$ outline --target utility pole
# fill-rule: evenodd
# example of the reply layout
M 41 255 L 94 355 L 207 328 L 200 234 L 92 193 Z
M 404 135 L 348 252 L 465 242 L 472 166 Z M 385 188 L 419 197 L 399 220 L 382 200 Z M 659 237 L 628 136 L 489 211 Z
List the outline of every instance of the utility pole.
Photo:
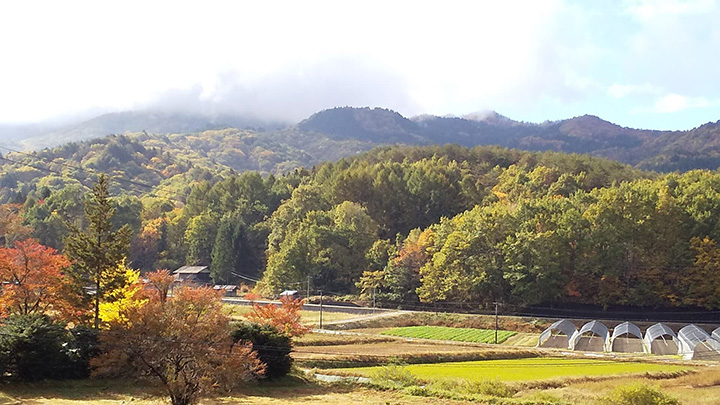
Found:
M 307 278 L 307 287 L 306 300 L 308 300 L 310 296 L 310 284 L 311 278 L 309 275 Z
M 495 306 L 495 344 L 499 343 L 498 342 L 498 302 L 496 301 L 494 302 Z
M 376 305 L 376 287 L 373 287 L 373 314 L 375 313 Z
M 320 311 L 319 324 L 319 328 L 322 329 L 323 311 L 323 294 L 321 289 L 320 291 Z

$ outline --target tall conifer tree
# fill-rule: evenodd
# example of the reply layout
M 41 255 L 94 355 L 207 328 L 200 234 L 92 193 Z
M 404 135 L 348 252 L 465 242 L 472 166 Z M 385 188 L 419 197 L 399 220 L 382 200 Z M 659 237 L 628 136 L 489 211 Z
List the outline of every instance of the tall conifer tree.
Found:
M 65 245 L 66 256 L 73 262 L 70 272 L 79 288 L 91 285 L 95 288 L 95 295 L 84 294 L 84 299 L 90 302 L 94 310 L 93 323 L 96 330 L 99 326 L 99 307 L 101 301 L 112 301 L 112 292 L 124 286 L 126 281 L 124 271 L 118 266 L 127 254 L 132 231 L 130 227 L 126 224 L 117 230 L 113 230 L 112 220 L 116 212 L 115 208 L 111 203 L 108 188 L 108 180 L 106 175 L 101 174 L 96 185 L 86 199 L 85 206 L 85 214 L 88 225 L 85 231 L 71 225 L 72 234 L 67 238 Z

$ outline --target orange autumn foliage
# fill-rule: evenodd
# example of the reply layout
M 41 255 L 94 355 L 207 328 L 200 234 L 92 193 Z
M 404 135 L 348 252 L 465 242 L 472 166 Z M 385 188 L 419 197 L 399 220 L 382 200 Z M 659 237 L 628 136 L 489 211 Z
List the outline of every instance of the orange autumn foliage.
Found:
M 174 291 L 173 296 L 163 302 L 160 294 L 151 293 L 148 301 L 142 306 L 128 306 L 121 309 L 121 314 L 109 323 L 109 329 L 99 335 L 104 352 L 92 360 L 95 375 L 114 376 L 145 377 L 156 381 L 165 391 L 173 404 L 184 405 L 197 402 L 198 398 L 216 391 L 229 391 L 247 381 L 264 374 L 266 367 L 258 359 L 250 344 L 232 344 L 230 319 L 223 309 L 220 293 L 209 288 L 182 288 Z
M 29 239 L 21 242 L 16 242 L 13 248 L 0 248 L 0 314 L 5 315 L 12 313 L 23 314 L 40 313 L 54 315 L 66 314 L 73 309 L 67 298 L 68 279 L 61 272 L 71 264 L 63 255 L 57 253 L 55 249 L 41 245 L 35 240 Z
M 302 336 L 311 329 L 301 323 L 301 316 L 299 312 L 304 304 L 304 300 L 300 299 L 292 299 L 287 297 L 283 297 L 279 306 L 275 304 L 270 304 L 264 305 L 254 304 L 253 311 L 246 317 L 252 322 L 270 325 L 292 337 Z
M 170 272 L 166 269 L 159 269 L 155 271 L 148 273 L 145 276 L 148 281 L 151 293 L 156 295 L 160 302 L 166 302 L 174 281 L 174 278 Z

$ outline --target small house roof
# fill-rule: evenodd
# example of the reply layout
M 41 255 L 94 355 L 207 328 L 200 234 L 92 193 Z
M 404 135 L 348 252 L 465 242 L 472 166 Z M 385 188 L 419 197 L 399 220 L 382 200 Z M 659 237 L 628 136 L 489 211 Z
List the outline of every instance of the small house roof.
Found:
M 213 289 L 217 290 L 221 290 L 232 291 L 238 288 L 237 287 L 236 285 L 215 285 L 214 284 Z
M 287 296 L 294 295 L 298 292 L 295 290 L 286 290 L 281 293 L 280 292 L 280 296 Z
M 207 273 L 209 274 L 208 266 L 182 266 L 173 272 L 173 274 L 194 274 Z

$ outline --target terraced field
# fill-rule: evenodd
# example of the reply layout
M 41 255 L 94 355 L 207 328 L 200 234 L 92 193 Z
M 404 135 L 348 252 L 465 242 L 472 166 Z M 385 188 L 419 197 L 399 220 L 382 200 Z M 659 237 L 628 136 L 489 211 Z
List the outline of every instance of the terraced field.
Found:
M 411 326 L 407 327 L 394 328 L 381 333 L 387 335 L 412 338 L 418 338 L 440 340 L 445 340 L 480 343 L 495 343 L 495 330 L 467 328 L 458 328 L 438 326 Z M 496 342 L 501 343 L 516 334 L 516 332 L 510 331 L 497 331 L 498 341 Z

